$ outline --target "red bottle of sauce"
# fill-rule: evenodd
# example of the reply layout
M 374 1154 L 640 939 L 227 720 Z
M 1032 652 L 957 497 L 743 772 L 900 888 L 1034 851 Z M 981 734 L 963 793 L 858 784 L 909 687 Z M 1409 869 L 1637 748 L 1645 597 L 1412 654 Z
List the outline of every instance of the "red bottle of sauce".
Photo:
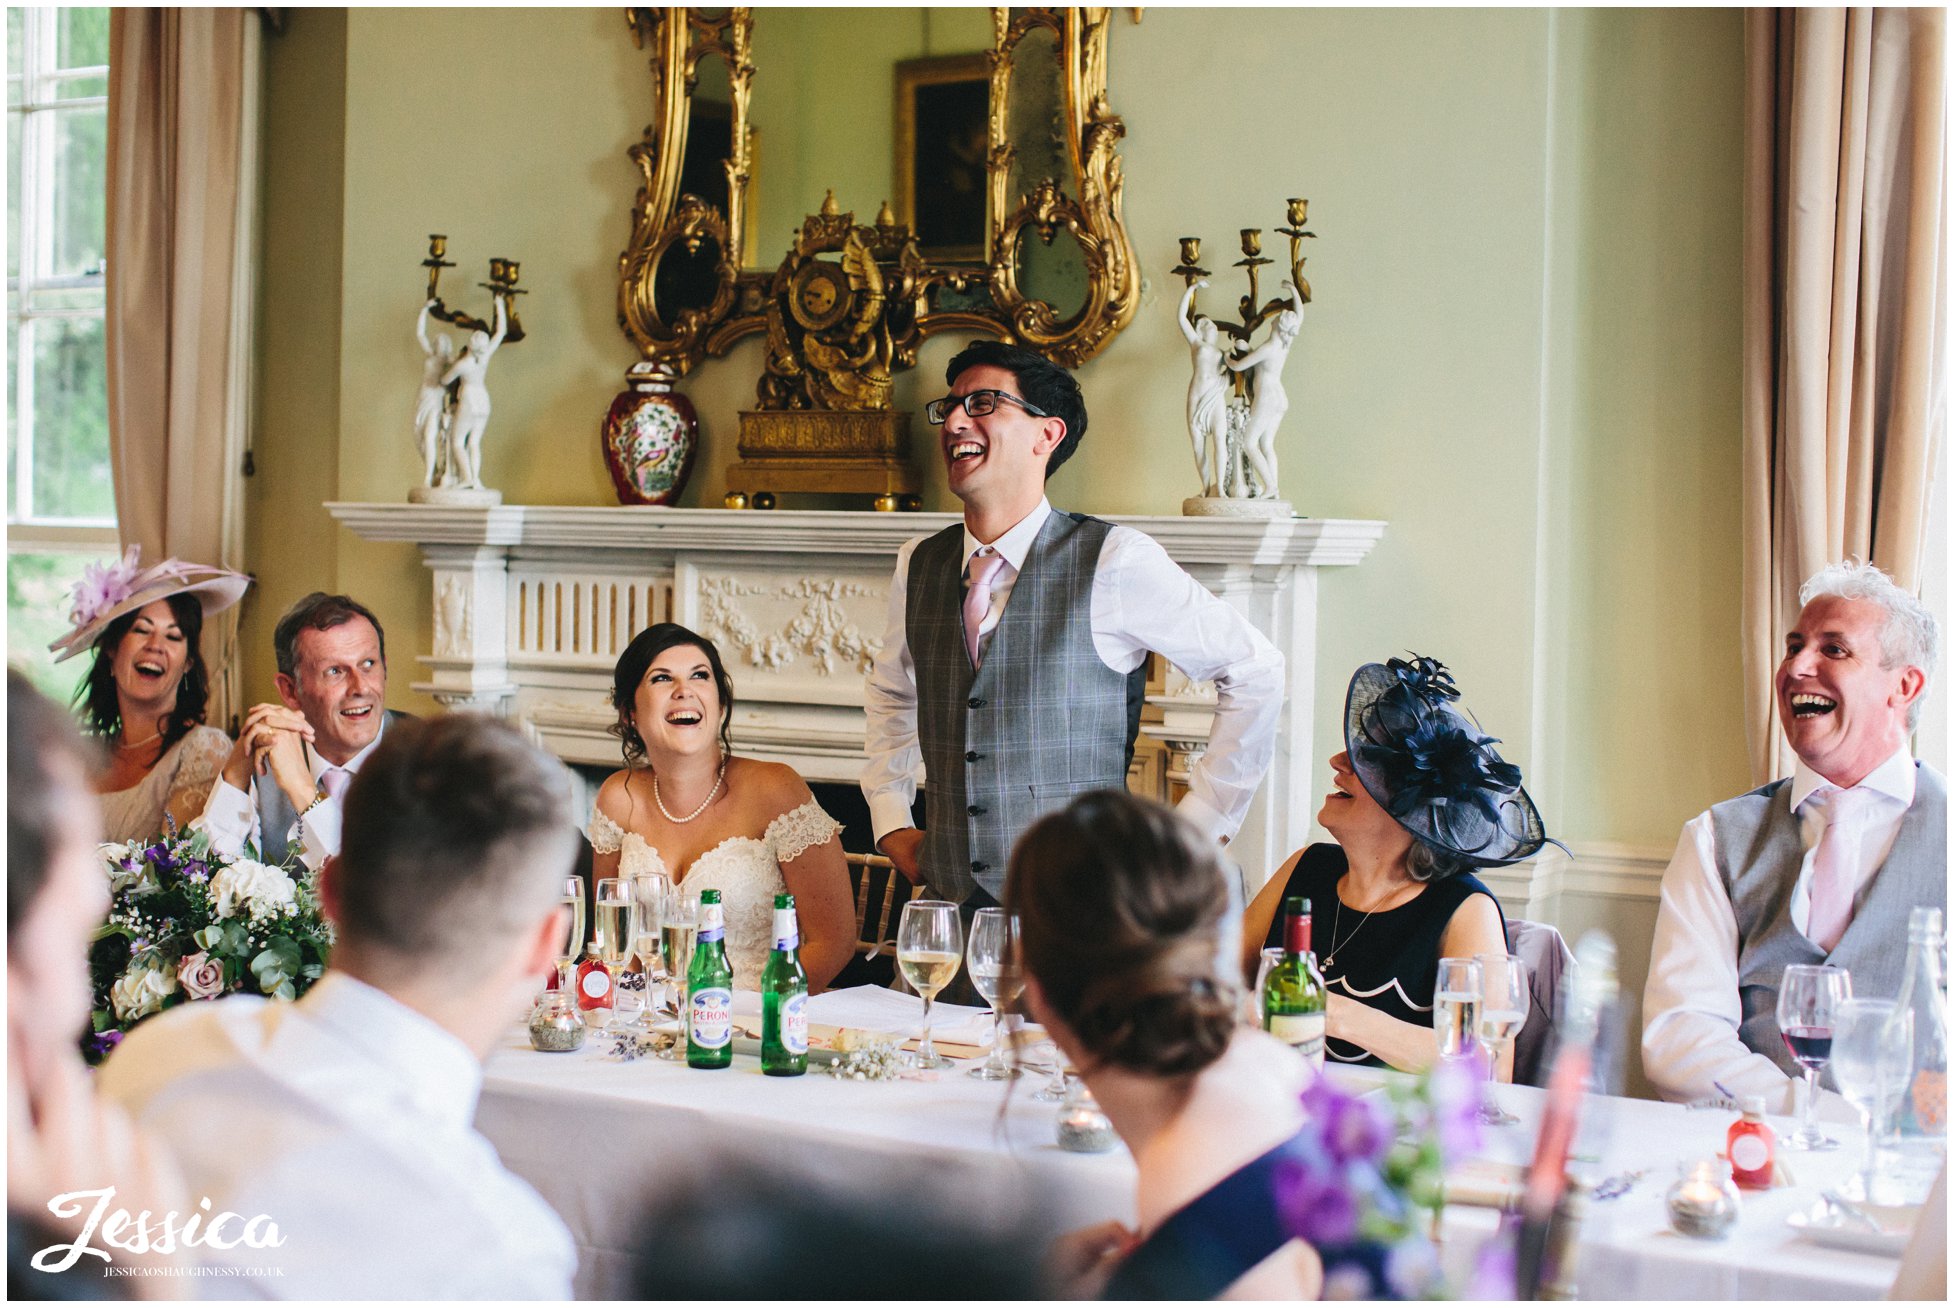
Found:
M 1731 1125 L 1727 1138 L 1727 1156 L 1731 1165 L 1733 1179 L 1740 1188 L 1767 1189 L 1772 1185 L 1774 1173 L 1775 1138 L 1771 1129 L 1763 1120 L 1764 1099 L 1750 1095 L 1741 1101 L 1742 1117 Z
M 587 955 L 579 965 L 576 974 L 576 995 L 579 1009 L 587 1013 L 601 1009 L 607 1013 L 615 1007 L 615 988 L 611 971 L 598 954 L 594 944 L 588 948 Z

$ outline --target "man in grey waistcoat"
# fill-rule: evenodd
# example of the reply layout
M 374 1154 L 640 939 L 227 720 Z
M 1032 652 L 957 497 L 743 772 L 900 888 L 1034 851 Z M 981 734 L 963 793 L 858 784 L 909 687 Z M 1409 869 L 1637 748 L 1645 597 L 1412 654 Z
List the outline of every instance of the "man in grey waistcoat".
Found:
M 1942 774 L 1912 758 L 1909 741 L 1937 660 L 1938 626 L 1926 608 L 1874 566 L 1847 562 L 1826 568 L 1805 583 L 1775 682 L 1777 705 L 1788 742 L 1800 760 L 1793 775 L 1713 807 L 1689 822 L 1663 879 L 1644 1003 L 1643 1058 L 1648 1077 L 1665 1099 L 1690 1100 L 1712 1095 L 1765 1096 L 1769 1112 L 1792 1112 L 1798 1068 L 1785 1046 L 1775 1017 L 1779 982 L 1789 964 L 1829 964 L 1849 970 L 1858 996 L 1894 996 L 1902 979 L 1909 913 L 1916 906 L 1946 906 L 1946 793 Z M 1820 1113 L 1843 1117 L 1844 1103 L 1826 1091 Z
M 1159 652 L 1193 680 L 1214 680 L 1219 701 L 1208 750 L 1192 770 L 1180 812 L 1219 841 L 1234 835 L 1272 759 L 1283 684 L 1283 656 L 1240 615 L 1172 562 L 1158 543 L 1138 530 L 1051 508 L 1044 482 L 1075 450 L 1086 430 L 1086 408 L 1074 377 L 1033 351 L 982 340 L 959 352 L 946 370 L 951 394 L 929 405 L 951 489 L 965 506 L 963 523 L 905 543 L 898 552 L 887 633 L 867 685 L 867 765 L 862 776 L 877 844 L 907 878 L 973 912 L 998 900 L 1012 843 L 1036 818 L 1086 791 L 1124 786 L 1142 706 L 1147 652 Z M 917 764 L 925 771 L 926 826 L 913 826 Z
M 280 864 L 295 850 L 305 865 L 316 870 L 340 849 L 341 795 L 396 715 L 384 709 L 386 670 L 383 630 L 371 611 L 348 596 L 314 592 L 295 602 L 274 627 L 275 681 L 282 703 L 256 705 L 248 712 L 232 752 L 196 826 L 209 832 L 215 850 L 233 858 L 249 843 L 266 863 Z

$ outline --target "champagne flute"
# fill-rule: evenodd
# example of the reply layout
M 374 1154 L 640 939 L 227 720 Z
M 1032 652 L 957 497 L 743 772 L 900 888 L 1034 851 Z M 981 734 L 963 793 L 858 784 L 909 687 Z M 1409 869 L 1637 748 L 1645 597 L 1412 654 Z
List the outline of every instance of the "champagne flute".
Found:
M 1850 1201 L 1878 1203 L 1875 1190 L 1879 1139 L 1892 1110 L 1897 1107 L 1906 1088 L 1912 1061 L 1913 1036 L 1911 1011 L 1901 1011 L 1895 1000 L 1858 998 L 1846 1000 L 1837 1010 L 1832 1029 L 1831 1069 L 1841 1094 L 1861 1112 L 1866 1124 L 1867 1141 L 1864 1164 L 1861 1171 L 1837 1190 Z
M 1005 1031 L 1002 1024 L 1004 1012 L 1016 1003 L 1024 988 L 1024 975 L 1021 961 L 1018 919 L 997 907 L 986 907 L 976 912 L 968 945 L 967 962 L 973 985 L 991 1006 L 993 1021 L 993 1043 L 989 1058 L 983 1064 L 970 1070 L 968 1075 L 986 1080 L 1016 1079 L 1021 1071 L 1004 1058 Z
M 1482 993 L 1478 1027 L 1478 1035 L 1488 1049 L 1488 1084 L 1485 1101 L 1480 1110 L 1480 1122 L 1490 1125 L 1509 1125 L 1521 1120 L 1500 1107 L 1496 1100 L 1497 1072 L 1501 1054 L 1526 1023 L 1531 1000 L 1527 969 L 1523 960 L 1511 954 L 1482 954 L 1475 956 L 1482 974 Z
M 571 993 L 569 978 L 584 940 L 585 914 L 584 882 L 580 876 L 571 875 L 565 879 L 559 899 L 560 905 L 568 910 L 556 957 L 559 988 L 566 994 Z
M 1785 967 L 1778 993 L 1775 1016 L 1783 1039 L 1793 1059 L 1802 1067 L 1805 1086 L 1805 1103 L 1802 1126 L 1781 1143 L 1793 1150 L 1822 1151 L 1834 1149 L 1839 1143 L 1819 1129 L 1816 1116 L 1819 1072 L 1831 1061 L 1836 1013 L 1852 995 L 1850 975 L 1845 969 L 1821 965 L 1795 964 Z
M 1472 1057 L 1477 1049 L 1478 1012 L 1483 992 L 1483 973 L 1476 958 L 1440 958 L 1434 1000 L 1434 1018 L 1440 1057 L 1456 1059 Z
M 676 1008 L 682 1022 L 687 1002 L 687 979 L 699 929 L 699 897 L 674 886 L 667 900 L 661 922 L 662 948 Z M 685 1058 L 685 1042 L 682 1038 L 660 1056 L 670 1060 Z
M 1264 947 L 1260 952 L 1257 971 L 1253 987 L 1247 997 L 1246 1008 L 1249 1023 L 1258 1029 L 1267 1029 L 1262 1008 L 1262 996 L 1270 971 L 1283 960 L 1286 951 L 1282 946 Z
M 651 1024 L 657 983 L 665 978 L 659 975 L 662 969 L 661 937 L 663 917 L 670 890 L 669 880 L 660 873 L 640 873 L 633 878 L 634 895 L 638 910 L 633 951 L 639 959 L 645 986 L 644 1000 L 638 1024 L 641 1029 L 648 1029 Z
M 595 937 L 600 957 L 612 974 L 619 1017 L 625 1018 L 623 974 L 637 933 L 637 906 L 633 883 L 626 878 L 601 878 L 597 884 L 595 911 Z
M 913 900 L 903 906 L 897 937 L 897 962 L 904 975 L 924 1001 L 921 1042 L 910 1062 L 913 1067 L 931 1069 L 943 1067 L 946 1062 L 936 1051 L 929 1032 L 934 997 L 953 979 L 961 963 L 963 936 L 959 905 L 945 901 Z

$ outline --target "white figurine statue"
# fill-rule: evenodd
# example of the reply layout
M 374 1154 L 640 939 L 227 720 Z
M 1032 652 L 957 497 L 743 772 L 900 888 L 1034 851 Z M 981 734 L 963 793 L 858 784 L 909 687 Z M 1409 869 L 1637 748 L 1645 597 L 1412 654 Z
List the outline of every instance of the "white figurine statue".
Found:
M 1277 314 L 1271 334 L 1260 346 L 1237 358 L 1229 358 L 1225 365 L 1234 372 L 1251 372 L 1252 399 L 1241 445 L 1257 484 L 1252 497 L 1267 500 L 1278 500 L 1275 434 L 1289 405 L 1280 374 L 1303 323 L 1303 304 L 1299 290 L 1287 279 L 1281 284 L 1288 292 L 1292 307 Z M 1236 486 L 1234 495 L 1250 494 L 1247 486 Z
M 1204 279 L 1189 285 L 1180 303 L 1177 322 L 1191 349 L 1192 373 L 1187 396 L 1187 421 L 1197 467 L 1207 496 L 1223 495 L 1223 463 L 1227 456 L 1228 394 L 1230 385 L 1216 323 L 1206 315 L 1190 315 L 1195 292 L 1211 284 Z
M 424 305 L 417 322 L 417 338 L 424 355 L 423 375 L 415 411 L 414 426 L 420 454 L 424 463 L 424 487 L 435 487 L 453 417 L 451 397 L 443 379 L 456 358 L 453 339 L 445 333 L 437 333 L 431 344 L 427 329 L 430 312 L 437 302 L 430 298 Z
M 490 396 L 486 384 L 486 371 L 490 360 L 503 341 L 507 330 L 506 298 L 498 294 L 495 299 L 495 332 L 493 336 L 478 329 L 471 334 L 466 353 L 454 362 L 441 379 L 443 384 L 459 382 L 458 391 L 449 437 L 449 473 L 453 485 L 461 489 L 480 490 L 480 441 L 491 412 Z

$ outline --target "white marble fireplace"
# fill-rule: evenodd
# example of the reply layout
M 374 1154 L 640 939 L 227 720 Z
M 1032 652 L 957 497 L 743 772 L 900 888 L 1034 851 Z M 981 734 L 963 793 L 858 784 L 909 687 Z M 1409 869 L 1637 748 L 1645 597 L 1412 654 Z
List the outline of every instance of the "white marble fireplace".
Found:
M 716 640 L 738 691 L 732 735 L 738 751 L 791 764 L 812 781 L 856 783 L 862 763 L 864 675 L 883 639 L 894 554 L 904 540 L 958 520 L 949 514 L 524 506 L 471 507 L 341 502 L 325 506 L 340 523 L 365 540 L 416 544 L 429 570 L 433 648 L 419 656 L 429 675 L 413 685 L 449 707 L 490 710 L 512 718 L 565 762 L 615 766 L 619 758 L 608 700 L 610 674 L 618 653 L 646 624 L 671 619 Z M 1256 883 L 1305 838 L 1311 817 L 1318 569 L 1359 564 L 1384 531 L 1382 521 L 1310 519 L 1256 520 L 1142 516 L 1113 518 L 1155 536 L 1175 560 L 1269 636 L 1287 657 L 1287 689 L 1274 764 L 1231 851 Z M 1136 789 L 1170 798 L 1206 740 L 1213 701 L 1211 689 L 1157 668 L 1132 780 Z

